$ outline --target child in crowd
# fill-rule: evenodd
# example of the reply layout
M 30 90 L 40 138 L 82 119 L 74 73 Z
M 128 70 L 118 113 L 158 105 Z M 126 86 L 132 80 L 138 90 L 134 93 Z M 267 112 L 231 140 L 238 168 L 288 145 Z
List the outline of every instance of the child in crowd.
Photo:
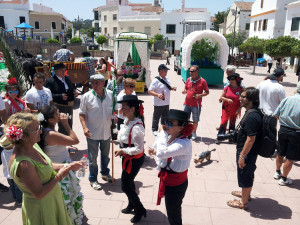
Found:
M 38 113 L 38 110 L 42 107 L 47 105 L 51 105 L 49 104 L 52 103 L 52 95 L 51 91 L 47 88 L 43 86 L 45 82 L 45 75 L 39 72 L 34 74 L 33 82 L 34 86 L 26 93 L 25 100 L 27 106 L 31 111 L 33 113 Z
M 3 166 L 3 173 L 5 178 L 6 176 L 9 186 L 11 187 L 9 187 L 17 206 L 21 206 L 22 204 L 22 193 L 14 181 L 9 172 L 9 168 L 8 164 L 13 151 L 14 145 L 10 143 L 10 142 L 6 136 L 7 135 L 3 135 L 0 140 L 0 146 L 3 147 L 3 151 L 1 153 L 1 158 Z

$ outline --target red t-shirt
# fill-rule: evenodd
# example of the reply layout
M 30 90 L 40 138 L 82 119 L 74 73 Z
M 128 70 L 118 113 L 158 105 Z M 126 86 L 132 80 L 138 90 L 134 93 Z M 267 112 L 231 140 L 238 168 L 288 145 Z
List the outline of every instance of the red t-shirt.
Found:
M 197 99 L 193 98 L 194 94 L 202 94 L 204 91 L 207 92 L 209 91 L 207 83 L 205 79 L 201 78 L 196 82 L 194 83 L 189 80 L 192 78 L 188 78 L 185 85 L 185 90 L 187 91 L 186 96 L 186 98 L 184 104 L 185 105 L 193 107 L 198 107 L 197 100 L 199 104 L 199 108 L 201 106 L 202 98 Z
M 238 110 L 240 106 L 240 102 L 239 97 L 243 88 L 242 87 L 238 87 L 234 89 L 229 85 L 225 87 L 224 90 L 226 92 L 225 97 L 230 99 L 234 102 L 230 104 L 228 102 L 224 101 L 223 103 L 226 110 L 226 111 L 234 113 Z
M 108 61 L 107 64 L 107 71 L 111 71 L 111 65 Z

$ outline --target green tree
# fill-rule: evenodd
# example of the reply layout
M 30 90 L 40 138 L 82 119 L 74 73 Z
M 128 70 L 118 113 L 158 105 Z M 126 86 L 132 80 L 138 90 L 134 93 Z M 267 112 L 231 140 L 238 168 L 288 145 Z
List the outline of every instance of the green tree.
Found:
M 294 46 L 293 47 L 291 52 L 293 56 L 294 56 L 300 59 L 300 42 L 298 39 L 298 43 Z
M 72 29 L 70 28 L 67 30 L 66 37 L 71 39 L 72 37 Z
M 205 60 L 207 60 L 209 64 L 210 65 L 211 65 L 217 60 L 218 56 L 219 49 L 217 44 L 214 43 L 207 39 L 202 38 L 201 40 L 194 43 L 192 47 L 191 54 L 191 59 L 195 61 L 197 61 L 200 63 L 199 67 L 202 64 L 205 64 Z
M 280 36 L 279 38 L 266 40 L 265 45 L 265 53 L 272 57 L 279 58 L 287 57 L 292 56 L 294 52 L 292 51 L 294 46 L 296 46 L 299 41 L 296 39 L 290 36 Z M 282 64 L 282 59 L 280 62 L 280 67 Z
M 164 35 L 160 34 L 155 34 L 154 37 L 155 41 L 164 40 L 164 38 L 165 40 Z
M 216 20 L 214 22 L 214 29 L 215 31 L 219 31 L 219 24 L 223 23 L 229 12 L 229 9 L 225 11 L 218 11 L 215 15 Z
M 152 49 L 153 44 L 155 43 L 155 39 L 154 38 L 150 38 L 152 39 L 149 39 L 149 44 L 148 42 L 149 49 Z
M 82 43 L 82 40 L 78 37 L 74 37 L 70 39 L 70 43 Z
M 60 42 L 56 39 L 52 38 L 49 38 L 45 41 L 48 43 L 58 43 Z
M 95 29 L 96 28 L 92 27 L 88 29 L 87 32 L 88 37 L 91 37 L 94 41 L 94 35 Z
M 244 43 L 240 45 L 240 47 L 241 51 L 246 52 L 248 52 L 253 53 L 254 57 L 253 62 L 253 74 L 255 74 L 256 62 L 258 52 L 259 53 L 264 53 L 264 49 L 265 41 L 264 39 L 261 39 L 257 37 L 254 37 L 247 39 Z
M 106 36 L 102 35 L 99 35 L 97 39 L 96 38 L 97 43 L 102 47 L 103 50 L 103 44 L 107 42 L 107 40 L 108 40 Z

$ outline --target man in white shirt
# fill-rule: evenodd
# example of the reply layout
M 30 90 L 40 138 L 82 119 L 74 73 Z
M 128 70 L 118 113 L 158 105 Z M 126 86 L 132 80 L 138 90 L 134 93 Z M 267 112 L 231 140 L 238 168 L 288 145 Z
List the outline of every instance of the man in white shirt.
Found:
M 45 75 L 42 73 L 35 73 L 34 76 L 33 80 L 34 86 L 26 93 L 25 97 L 25 101 L 27 106 L 31 111 L 33 113 L 38 113 L 38 110 L 42 107 L 54 102 L 52 102 L 52 95 L 51 91 L 47 88 L 43 86 L 45 82 Z
M 266 80 L 262 81 L 257 87 L 258 90 L 259 88 L 259 97 L 260 103 L 259 108 L 262 109 L 265 114 L 269 115 L 273 115 L 273 114 L 280 103 L 285 97 L 285 92 L 284 87 L 280 84 L 279 84 L 283 79 L 284 74 L 284 70 L 281 68 L 279 68 L 274 70 L 273 74 L 269 75 Z
M 92 86 L 92 90 L 84 94 L 82 98 L 80 103 L 79 114 L 80 121 L 83 128 L 84 134 L 87 139 L 88 150 L 89 168 L 89 178 L 90 184 L 94 190 L 102 190 L 101 184 L 97 181 L 98 169 L 97 159 L 99 147 L 100 144 L 101 160 L 101 172 L 103 180 L 111 182 L 112 178 L 109 172 L 108 164 L 110 160 L 109 157 L 110 148 L 111 128 L 110 130 L 112 116 L 113 102 L 113 92 L 104 88 L 105 82 L 105 78 L 102 74 L 98 74 L 90 77 L 91 82 Z
M 160 64 L 158 68 L 159 76 L 155 77 L 155 79 L 153 79 L 148 91 L 149 94 L 153 96 L 153 102 L 154 108 L 152 124 L 152 132 L 156 137 L 157 133 L 159 121 L 161 118 L 161 124 L 165 124 L 165 118 L 167 117 L 169 109 L 170 99 L 170 91 L 172 90 L 176 91 L 176 87 L 172 88 L 169 81 L 167 77 L 167 73 L 169 69 L 164 64 Z

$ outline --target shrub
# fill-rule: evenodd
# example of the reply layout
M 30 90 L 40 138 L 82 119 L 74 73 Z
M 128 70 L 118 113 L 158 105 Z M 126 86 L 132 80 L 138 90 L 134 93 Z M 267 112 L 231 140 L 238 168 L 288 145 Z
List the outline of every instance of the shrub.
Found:
M 82 40 L 78 37 L 74 37 L 70 39 L 70 43 L 82 43 Z
M 50 38 L 45 41 L 48 43 L 59 43 L 59 41 L 58 40 L 53 38 Z

